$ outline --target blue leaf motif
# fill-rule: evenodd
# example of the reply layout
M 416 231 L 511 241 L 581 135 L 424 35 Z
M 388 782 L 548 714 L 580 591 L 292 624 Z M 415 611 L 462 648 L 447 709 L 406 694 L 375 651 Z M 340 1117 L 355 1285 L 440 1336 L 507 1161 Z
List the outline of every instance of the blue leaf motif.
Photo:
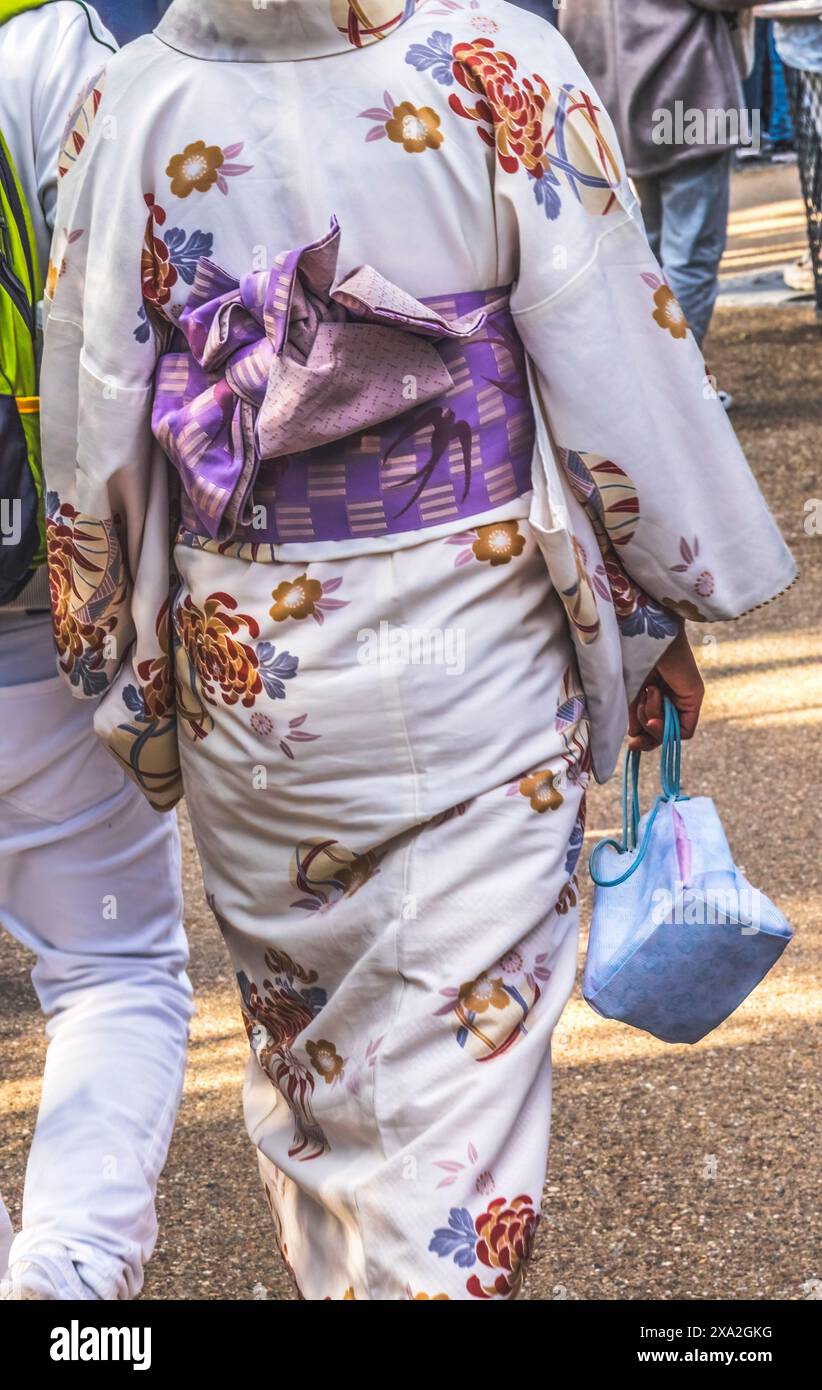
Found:
M 573 874 L 577 866 L 583 845 L 584 835 L 582 824 L 578 820 L 573 829 L 568 845 L 565 863 L 565 872 L 569 876 Z
M 141 305 L 138 311 L 139 324 L 133 331 L 133 335 L 138 342 L 143 343 L 148 342 L 151 336 L 151 328 L 147 318 L 145 307 Z
M 75 685 L 81 685 L 85 696 L 100 695 L 105 690 L 107 683 L 106 672 L 95 665 L 97 659 L 95 653 L 87 651 L 79 659 L 70 675 L 70 684 Z
M 675 635 L 679 627 L 678 617 L 651 600 L 647 600 L 631 614 L 618 618 L 619 627 L 624 636 L 631 637 L 647 634 L 652 638 L 661 639 Z
M 406 62 L 420 72 L 430 71 L 435 81 L 445 86 L 453 86 L 452 57 L 452 36 L 442 31 L 436 31 L 432 34 L 428 45 L 412 43 L 406 56 Z
M 532 179 L 534 193 L 537 203 L 542 207 L 548 220 L 554 220 L 559 216 L 561 209 L 561 199 L 557 190 L 559 183 L 558 177 L 549 170 L 539 179 Z
M 317 987 L 310 987 L 300 991 L 300 996 L 314 1018 L 327 1005 L 327 994 L 324 989 Z
M 178 271 L 185 283 L 192 285 L 194 280 L 198 263 L 201 258 L 211 256 L 213 247 L 213 234 L 198 230 L 193 231 L 187 236 L 185 229 L 171 227 L 165 235 L 164 240 L 169 250 L 171 263 Z
M 144 699 L 141 691 L 134 684 L 128 684 L 123 691 L 123 701 L 127 708 L 141 719 L 146 719 L 146 708 Z
M 287 651 L 278 652 L 272 642 L 264 641 L 257 645 L 260 675 L 267 694 L 271 699 L 284 699 L 286 694 L 284 682 L 296 677 L 300 659 Z
M 477 1239 L 473 1221 L 467 1208 L 452 1208 L 449 1214 L 449 1227 L 436 1229 L 428 1248 L 432 1252 L 444 1258 L 453 1257 L 455 1264 L 461 1268 L 471 1268 L 476 1262 L 475 1248 Z

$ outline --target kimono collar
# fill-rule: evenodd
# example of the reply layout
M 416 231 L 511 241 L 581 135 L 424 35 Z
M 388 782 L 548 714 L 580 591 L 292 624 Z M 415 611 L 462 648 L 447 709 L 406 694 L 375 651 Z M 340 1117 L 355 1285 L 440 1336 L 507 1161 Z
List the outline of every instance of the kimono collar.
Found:
M 353 50 L 382 39 L 406 21 L 425 0 L 173 0 L 155 31 L 157 37 L 171 47 L 196 58 L 221 61 L 256 62 L 288 61 L 325 56 Z

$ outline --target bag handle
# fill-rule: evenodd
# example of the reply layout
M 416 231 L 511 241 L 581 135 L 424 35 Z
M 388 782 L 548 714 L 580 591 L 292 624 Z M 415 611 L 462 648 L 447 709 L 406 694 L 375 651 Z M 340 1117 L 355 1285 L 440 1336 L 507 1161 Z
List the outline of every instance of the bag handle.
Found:
M 589 871 L 594 882 L 599 887 L 610 887 L 622 884 L 635 873 L 646 856 L 654 823 L 661 806 L 667 802 L 682 799 L 681 790 L 681 733 L 678 711 L 667 695 L 664 699 L 664 722 L 660 764 L 660 792 L 656 798 L 647 822 L 641 845 L 637 846 L 640 816 L 639 801 L 639 773 L 641 752 L 628 750 L 624 761 L 622 802 L 623 814 L 623 828 L 621 842 L 610 838 L 603 839 L 594 848 L 589 859 Z M 633 863 L 617 878 L 610 880 L 603 879 L 597 874 L 596 865 L 600 853 L 606 846 L 616 849 L 620 855 L 637 850 Z

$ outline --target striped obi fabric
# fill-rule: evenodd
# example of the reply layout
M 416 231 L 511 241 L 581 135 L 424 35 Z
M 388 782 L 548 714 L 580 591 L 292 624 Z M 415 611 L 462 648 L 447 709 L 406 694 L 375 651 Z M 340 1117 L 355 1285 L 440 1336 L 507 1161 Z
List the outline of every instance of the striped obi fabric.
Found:
M 530 491 L 535 426 L 527 382 L 525 355 L 510 313 L 508 288 L 416 299 L 365 265 L 334 286 L 340 231 L 335 221 L 323 239 L 278 257 L 272 270 L 250 272 L 239 282 L 206 259 L 200 261 L 189 301 L 177 321 L 177 342 L 158 361 L 152 422 L 154 433 L 180 476 L 182 530 L 214 541 L 269 544 L 369 538 L 419 530 L 478 517 Z

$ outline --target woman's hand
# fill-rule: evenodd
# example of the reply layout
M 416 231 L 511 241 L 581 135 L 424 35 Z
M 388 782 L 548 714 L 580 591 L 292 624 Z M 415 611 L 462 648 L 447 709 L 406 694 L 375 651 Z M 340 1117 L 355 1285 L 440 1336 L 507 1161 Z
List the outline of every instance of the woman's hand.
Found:
M 629 746 L 632 751 L 647 751 L 661 745 L 664 723 L 664 695 L 668 696 L 679 712 L 682 739 L 691 739 L 697 726 L 704 695 L 704 684 L 683 626 L 679 633 L 646 679 L 638 695 L 629 705 Z

